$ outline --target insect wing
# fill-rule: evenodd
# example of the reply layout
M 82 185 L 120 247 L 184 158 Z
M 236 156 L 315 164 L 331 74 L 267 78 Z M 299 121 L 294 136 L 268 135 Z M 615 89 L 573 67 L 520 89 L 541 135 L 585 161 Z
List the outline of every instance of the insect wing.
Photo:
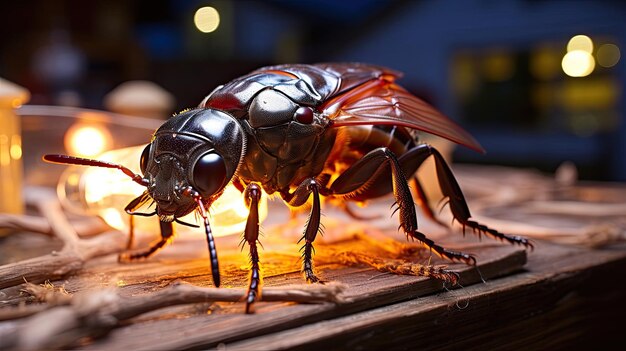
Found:
M 259 69 L 252 73 L 279 75 L 289 77 L 295 80 L 302 80 L 311 90 L 318 101 L 325 101 L 372 80 L 383 78 L 387 78 L 392 80 L 399 77 L 403 74 L 383 67 L 359 63 L 319 63 L 314 65 L 300 64 L 289 64 L 266 67 Z
M 391 75 L 386 75 L 378 79 L 369 81 L 334 97 L 323 105 L 321 110 L 333 120 L 333 127 L 360 125 L 396 125 L 419 130 L 442 137 L 480 152 L 485 151 L 473 137 L 454 122 L 423 101 L 393 82 Z

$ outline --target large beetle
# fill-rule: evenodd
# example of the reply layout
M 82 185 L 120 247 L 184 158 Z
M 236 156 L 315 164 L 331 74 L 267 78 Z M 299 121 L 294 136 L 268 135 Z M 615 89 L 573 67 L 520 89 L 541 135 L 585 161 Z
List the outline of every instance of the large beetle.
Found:
M 147 190 L 125 208 L 130 215 L 159 215 L 162 240 L 143 252 L 119 255 L 121 260 L 132 260 L 149 256 L 169 242 L 173 233 L 172 222 L 195 210 L 203 219 L 210 255 L 214 285 L 220 286 L 217 252 L 207 215 L 208 209 L 227 184 L 232 183 L 242 192 L 250 211 L 243 236 L 250 249 L 251 273 L 246 309 L 248 313 L 260 290 L 259 257 L 257 247 L 259 230 L 258 203 L 263 193 L 277 193 L 290 207 L 299 207 L 310 201 L 310 215 L 303 234 L 303 272 L 307 282 L 320 282 L 314 272 L 312 260 L 313 244 L 320 227 L 320 196 L 341 206 L 347 201 L 363 201 L 393 193 L 399 215 L 400 227 L 407 237 L 415 239 L 443 258 L 475 264 L 473 255 L 449 250 L 435 243 L 419 231 L 414 202 L 408 181 L 413 182 L 416 199 L 428 217 L 435 218 L 415 173 L 427 157 L 434 157 L 438 181 L 455 220 L 477 233 L 532 248 L 532 244 L 525 238 L 504 234 L 473 221 L 461 190 L 445 160 L 436 149 L 417 140 L 415 130 L 440 136 L 480 152 L 482 148 L 474 138 L 436 110 L 395 83 L 400 74 L 387 68 L 355 63 L 295 64 L 261 68 L 215 89 L 197 108 L 181 112 L 163 124 L 146 147 L 140 161 L 142 176 L 121 165 L 61 155 L 45 155 L 44 159 L 50 162 L 114 168 L 120 169 Z M 156 201 L 156 212 L 145 214 L 137 211 L 144 203 Z

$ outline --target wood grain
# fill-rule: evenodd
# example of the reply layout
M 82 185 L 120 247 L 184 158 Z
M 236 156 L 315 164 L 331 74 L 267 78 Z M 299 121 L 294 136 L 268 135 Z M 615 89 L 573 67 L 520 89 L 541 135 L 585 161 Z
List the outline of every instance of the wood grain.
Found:
M 472 349 L 593 347 L 610 348 L 611 343 L 626 341 L 619 322 L 610 322 L 626 315 L 623 300 L 626 290 L 621 274 L 626 268 L 626 247 L 622 244 L 626 223 L 621 215 L 626 189 L 623 185 L 586 184 L 578 186 L 556 186 L 540 175 L 508 170 L 477 168 L 460 174 L 459 179 L 470 200 L 470 207 L 479 209 L 479 218 L 499 220 L 498 229 L 512 222 L 541 226 L 540 236 L 550 239 L 566 236 L 579 245 L 562 244 L 535 239 L 535 250 L 530 252 L 488 239 L 481 240 L 420 219 L 420 229 L 437 242 L 452 249 L 470 252 L 478 257 L 478 269 L 433 258 L 425 251 L 418 251 L 397 232 L 397 221 L 385 215 L 369 222 L 355 222 L 338 211 L 325 209 L 326 235 L 317 239 L 315 260 L 319 277 L 345 285 L 344 302 L 307 304 L 276 302 L 258 302 L 255 315 L 243 315 L 244 304 L 240 302 L 201 303 L 166 307 L 142 314 L 115 326 L 109 333 L 98 338 L 88 337 L 70 345 L 74 349 L 99 350 L 152 350 L 226 348 L 238 350 L 263 349 L 450 349 L 455 348 Z M 72 294 L 113 288 L 122 297 L 134 297 L 145 300 L 180 281 L 200 287 L 210 287 L 212 283 L 205 245 L 201 233 L 192 237 L 180 237 L 169 247 L 147 260 L 131 264 L 118 264 L 115 253 L 83 261 L 71 274 L 49 275 L 54 285 L 63 287 Z M 306 218 L 291 219 L 286 209 L 274 204 L 263 230 L 261 260 L 265 287 L 301 284 L 298 240 Z M 341 264 L 341 256 L 352 252 L 400 259 L 419 264 L 449 264 L 448 269 L 459 272 L 462 286 L 452 289 L 433 279 L 382 273 L 367 266 Z M 224 288 L 246 288 L 248 273 L 247 252 L 238 248 L 239 237 L 216 238 Z M 16 287 L 0 289 L 0 309 L 15 308 L 25 304 L 35 309 L 39 307 Z M 589 246 L 580 228 L 593 225 L 610 225 L 616 235 Z M 577 212 L 601 204 L 597 209 L 610 209 L 606 216 L 570 216 L 563 213 L 568 207 L 558 207 L 561 200 L 569 206 L 575 201 L 586 205 L 575 207 Z M 116 239 L 95 241 L 99 252 L 114 252 L 124 241 Z M 46 252 L 46 248 L 58 247 L 58 242 L 40 240 L 27 243 L 33 252 Z M 362 211 L 366 215 L 388 213 L 389 203 L 381 200 Z M 12 247 L 24 248 L 9 237 L 0 242 L 2 252 L 11 252 Z M 4 271 L 3 278 L 17 284 L 21 278 Z M 0 329 L 10 332 L 14 322 L 0 322 Z M 543 214 L 541 208 L 549 208 L 549 214 Z

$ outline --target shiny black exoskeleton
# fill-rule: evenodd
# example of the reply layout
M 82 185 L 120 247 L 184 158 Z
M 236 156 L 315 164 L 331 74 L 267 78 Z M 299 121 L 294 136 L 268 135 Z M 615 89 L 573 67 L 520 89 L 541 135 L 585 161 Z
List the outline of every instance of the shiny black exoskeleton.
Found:
M 206 211 L 228 183 L 232 183 L 242 192 L 250 211 L 243 238 L 250 248 L 251 276 L 246 308 L 248 312 L 260 290 L 259 257 L 257 247 L 259 228 L 258 204 L 263 192 L 270 194 L 277 193 L 289 206 L 298 207 L 310 202 L 310 214 L 303 236 L 303 272 L 308 282 L 319 282 L 312 265 L 313 244 L 320 227 L 320 196 L 348 210 L 345 201 L 364 201 L 393 192 L 399 215 L 400 227 L 407 236 L 418 240 L 441 257 L 475 265 L 474 256 L 444 249 L 418 231 L 414 202 L 408 183 L 413 182 L 417 201 L 428 216 L 436 220 L 420 183 L 414 174 L 426 158 L 433 156 L 441 189 L 448 200 L 454 219 L 475 232 L 528 247 L 532 244 L 523 237 L 506 235 L 473 221 L 462 192 L 446 162 L 437 150 L 426 144 L 418 144 L 414 130 L 438 135 L 478 151 L 483 149 L 469 134 L 424 102 L 393 82 L 401 74 L 384 68 L 361 64 L 320 64 L 316 65 L 286 65 L 262 68 L 217 88 L 197 108 L 177 114 L 161 126 L 143 152 L 140 163 L 143 175 L 137 175 L 122 165 L 61 155 L 46 155 L 44 159 L 51 162 L 118 168 L 147 190 L 127 206 L 126 211 L 132 215 L 159 215 L 162 240 L 143 252 L 120 255 L 120 260 L 130 260 L 149 256 L 165 245 L 172 237 L 172 222 L 196 209 L 203 219 L 210 255 L 213 279 L 216 286 L 220 284 L 217 253 Z M 156 201 L 156 212 L 139 214 L 138 209 L 148 201 Z

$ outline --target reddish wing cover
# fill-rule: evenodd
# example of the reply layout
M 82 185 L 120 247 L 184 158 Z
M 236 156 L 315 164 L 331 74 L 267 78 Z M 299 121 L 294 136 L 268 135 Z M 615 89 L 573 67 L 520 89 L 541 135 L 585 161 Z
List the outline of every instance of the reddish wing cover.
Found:
M 327 115 L 333 122 L 333 127 L 357 125 L 397 125 L 437 135 L 480 152 L 485 152 L 478 142 L 466 131 L 422 100 L 416 97 L 394 82 L 402 73 L 383 67 L 358 63 L 323 63 L 314 65 L 292 64 L 264 67 L 227 84 L 222 88 L 214 92 L 206 102 L 206 106 L 223 109 L 236 115 L 243 113 L 251 97 L 269 85 L 280 91 L 291 85 L 282 86 L 289 80 L 302 81 L 310 88 L 319 104 L 317 110 Z M 274 78 L 270 76 L 283 76 L 282 80 Z
M 333 121 L 333 126 L 338 127 L 356 125 L 397 125 L 419 130 L 445 138 L 479 152 L 485 151 L 473 137 L 454 122 L 439 112 L 427 103 L 413 95 L 394 82 L 398 74 L 387 70 L 379 79 L 373 79 L 335 96 L 321 106 L 320 111 L 328 115 Z

